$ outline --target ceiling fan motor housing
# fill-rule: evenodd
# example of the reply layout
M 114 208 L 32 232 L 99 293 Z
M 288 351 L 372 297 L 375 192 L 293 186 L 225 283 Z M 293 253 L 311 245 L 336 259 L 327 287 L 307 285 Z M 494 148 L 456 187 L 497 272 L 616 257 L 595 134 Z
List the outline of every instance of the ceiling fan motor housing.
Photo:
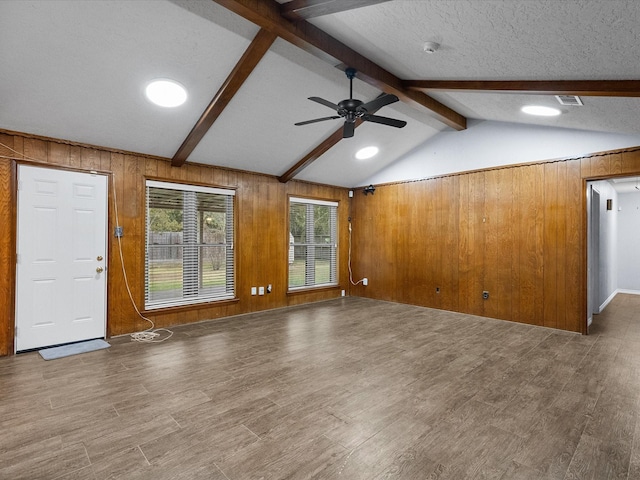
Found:
M 360 100 L 356 99 L 347 99 L 338 103 L 339 108 L 337 111 L 338 115 L 345 117 L 346 120 L 350 122 L 355 122 L 356 119 L 362 116 L 366 113 L 366 109 L 358 108 L 365 103 Z

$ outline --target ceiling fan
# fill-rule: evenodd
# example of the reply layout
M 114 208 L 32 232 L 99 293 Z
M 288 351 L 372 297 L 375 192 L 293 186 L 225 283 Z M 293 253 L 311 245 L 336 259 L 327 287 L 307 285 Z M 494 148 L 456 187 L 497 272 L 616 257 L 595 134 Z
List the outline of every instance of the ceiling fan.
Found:
M 343 138 L 354 137 L 355 123 L 358 118 L 362 120 L 398 128 L 402 128 L 406 125 L 406 121 L 375 115 L 372 113 L 383 107 L 398 101 L 398 97 L 392 94 L 384 94 L 369 102 L 365 103 L 357 99 L 353 99 L 353 79 L 356 74 L 356 70 L 352 68 L 348 68 L 344 71 L 350 82 L 350 98 L 340 101 L 337 105 L 319 97 L 309 97 L 309 100 L 319 103 L 336 111 L 337 115 L 319 118 L 311 120 L 295 123 L 296 126 L 300 126 L 323 121 L 341 118 L 345 119 L 343 130 Z

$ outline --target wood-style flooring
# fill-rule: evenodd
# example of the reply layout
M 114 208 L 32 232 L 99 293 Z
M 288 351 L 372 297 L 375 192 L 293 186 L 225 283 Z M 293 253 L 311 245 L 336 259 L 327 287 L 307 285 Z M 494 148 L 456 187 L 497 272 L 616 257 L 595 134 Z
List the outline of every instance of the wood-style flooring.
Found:
M 640 395 L 640 296 L 619 295 L 596 320 L 588 336 L 525 325 L 360 298 L 350 298 L 178 327 L 170 341 L 157 344 L 134 343 L 127 337 L 113 338 L 109 349 L 46 362 L 35 352 L 0 359 L 0 478 L 37 480 L 168 479 L 198 480 L 283 479 L 507 479 L 640 479 L 640 426 L 638 410 Z

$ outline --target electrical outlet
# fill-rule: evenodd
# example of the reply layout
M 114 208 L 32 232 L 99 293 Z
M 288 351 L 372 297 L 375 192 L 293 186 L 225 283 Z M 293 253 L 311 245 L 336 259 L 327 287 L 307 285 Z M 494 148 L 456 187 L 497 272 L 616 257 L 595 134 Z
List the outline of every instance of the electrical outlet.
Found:
M 261 287 L 258 287 L 258 295 L 264 295 L 265 293 L 265 288 L 263 286 L 259 286 Z
M 251 287 L 251 295 L 253 296 L 257 295 L 257 287 Z
M 483 291 L 482 295 L 485 300 L 489 299 L 489 292 L 487 291 Z
M 436 287 L 436 293 L 440 293 L 440 288 L 438 287 Z
M 115 227 L 114 236 L 117 238 L 123 237 L 123 227 L 121 226 L 117 226 Z
M 268 294 L 272 292 L 272 286 L 270 283 L 267 287 L 267 290 L 266 291 Z
M 368 278 L 363 278 L 362 284 L 364 285 L 362 286 L 367 286 L 368 284 Z
M 342 290 L 341 292 L 341 296 L 344 297 L 345 297 L 345 290 Z

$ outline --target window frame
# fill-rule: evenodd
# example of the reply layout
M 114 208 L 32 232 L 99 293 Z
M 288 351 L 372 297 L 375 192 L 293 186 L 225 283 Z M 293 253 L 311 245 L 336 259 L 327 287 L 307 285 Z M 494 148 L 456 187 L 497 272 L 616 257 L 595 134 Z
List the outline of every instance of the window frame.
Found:
M 235 189 L 175 182 L 146 178 L 145 182 L 144 195 L 145 216 L 144 249 L 143 289 L 144 311 L 157 311 L 162 309 L 194 307 L 220 302 L 225 302 L 236 299 L 237 282 L 236 277 L 237 262 L 236 253 L 236 243 L 237 229 L 236 210 L 237 206 Z M 149 300 L 149 253 L 150 223 L 149 188 L 156 188 L 175 191 L 190 192 L 196 195 L 199 193 L 221 195 L 225 196 L 225 243 L 215 243 L 211 245 L 225 245 L 225 275 L 224 294 L 199 294 L 185 297 L 184 284 L 182 286 L 183 292 L 181 297 L 173 297 L 167 300 Z M 198 252 L 197 257 L 199 262 L 201 257 L 201 248 L 209 245 L 202 243 L 202 239 L 197 236 L 196 243 L 180 244 L 183 249 L 185 245 L 191 249 L 196 248 Z M 191 272 L 196 276 L 190 281 L 199 283 L 202 272 L 198 270 Z M 199 215 L 206 210 L 197 209 L 197 203 L 193 212 L 197 224 Z M 185 259 L 183 255 L 182 261 L 183 275 L 184 271 Z M 186 205 L 182 204 L 182 209 L 184 215 Z M 184 235 L 184 222 L 181 231 Z
M 288 197 L 287 208 L 287 243 L 288 247 L 287 252 L 287 293 L 294 293 L 313 289 L 332 288 L 339 287 L 339 270 L 338 266 L 339 240 L 338 224 L 340 202 L 336 200 L 329 200 L 314 198 L 295 196 L 292 195 Z M 309 274 L 305 267 L 305 281 L 303 285 L 291 286 L 291 264 L 289 260 L 291 257 L 291 248 L 297 246 L 326 246 L 326 243 L 307 242 L 303 244 L 290 243 L 290 235 L 292 235 L 291 214 L 291 208 L 293 203 L 303 204 L 310 208 L 317 205 L 332 207 L 334 208 L 330 218 L 334 223 L 329 225 L 331 241 L 328 245 L 332 246 L 332 250 L 329 258 L 330 268 L 329 275 L 330 279 L 327 283 L 308 283 Z M 305 216 L 306 232 L 313 232 L 313 229 Z M 315 257 L 311 257 L 314 261 L 314 272 L 315 270 Z

